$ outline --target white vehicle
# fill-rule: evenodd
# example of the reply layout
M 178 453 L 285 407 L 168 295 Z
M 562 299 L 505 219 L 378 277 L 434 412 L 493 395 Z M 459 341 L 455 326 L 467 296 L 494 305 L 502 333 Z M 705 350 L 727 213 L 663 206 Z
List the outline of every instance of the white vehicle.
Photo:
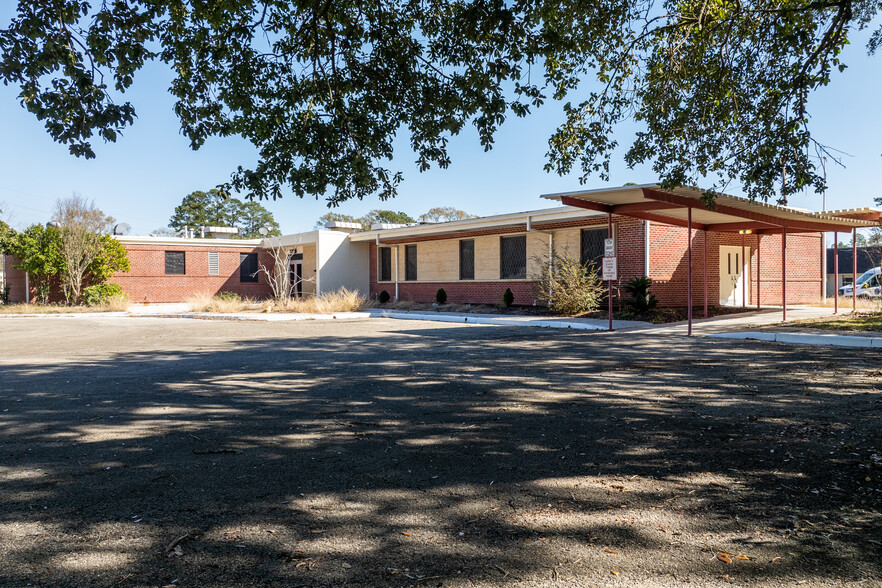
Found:
M 868 297 L 877 298 L 882 297 L 882 284 L 879 283 L 882 278 L 882 267 L 877 267 L 869 270 L 861 275 L 857 280 L 857 297 Z M 853 284 L 848 284 L 839 288 L 839 296 L 852 297 L 853 288 Z

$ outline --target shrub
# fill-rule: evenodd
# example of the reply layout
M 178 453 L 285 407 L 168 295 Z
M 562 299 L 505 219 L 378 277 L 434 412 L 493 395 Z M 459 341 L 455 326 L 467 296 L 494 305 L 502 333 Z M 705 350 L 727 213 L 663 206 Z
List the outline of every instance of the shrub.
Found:
M 437 304 L 441 305 L 445 304 L 447 300 L 447 296 L 446 292 L 443 288 L 439 288 L 436 294 L 435 299 Z
M 547 257 L 536 259 L 536 265 L 542 269 L 535 278 L 537 298 L 545 302 L 551 314 L 574 315 L 596 310 L 604 299 L 606 292 L 594 265 L 586 267 L 566 250 L 559 254 L 554 254 L 550 265 Z
M 237 293 L 230 291 L 222 291 L 217 294 L 216 298 L 223 301 L 235 302 L 239 302 L 243 299 Z
M 379 294 L 378 297 L 378 301 L 382 304 L 388 303 L 390 299 L 390 295 L 386 290 L 382 290 Z
M 93 306 L 106 305 L 114 298 L 124 298 L 127 300 L 127 296 L 123 291 L 120 285 L 113 283 L 104 283 L 87 287 L 83 291 L 83 297 L 84 303 L 88 306 Z
M 510 288 L 507 288 L 504 293 L 502 297 L 502 301 L 505 306 L 509 307 L 513 304 L 514 300 L 514 296 Z
M 653 309 L 657 304 L 657 299 L 650 291 L 652 282 L 651 278 L 646 276 L 631 279 L 625 286 L 625 289 L 631 297 L 624 299 L 625 304 L 638 313 L 644 313 Z

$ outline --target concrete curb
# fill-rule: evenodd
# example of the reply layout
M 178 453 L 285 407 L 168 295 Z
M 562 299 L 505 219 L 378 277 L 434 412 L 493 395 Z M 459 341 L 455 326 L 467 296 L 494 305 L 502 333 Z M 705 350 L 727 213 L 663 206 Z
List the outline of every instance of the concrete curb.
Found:
M 184 313 L 162 314 L 133 314 L 128 316 L 140 318 L 178 318 L 208 320 L 275 322 L 296 321 L 329 320 L 338 320 L 371 318 L 372 315 L 366 312 L 342 312 L 330 314 L 282 313 L 231 313 L 227 314 L 217 313 Z
M 863 348 L 882 348 L 882 337 L 867 337 L 832 334 L 819 334 L 779 332 L 734 332 L 732 333 L 722 333 L 705 335 L 709 337 L 745 340 L 754 340 L 809 345 L 816 345 Z
M 583 330 L 605 330 L 606 327 L 575 321 L 522 318 L 503 318 L 491 316 L 482 316 L 478 314 L 463 315 L 455 314 L 427 313 L 372 309 L 368 311 L 373 317 L 377 317 L 407 320 L 421 320 L 426 321 L 508 326 L 537 327 Z
M 130 316 L 127 312 L 121 311 L 113 311 L 109 312 L 93 312 L 71 313 L 33 313 L 11 314 L 0 314 L 0 319 L 7 318 L 11 319 L 18 318 L 89 318 L 112 317 L 123 317 Z

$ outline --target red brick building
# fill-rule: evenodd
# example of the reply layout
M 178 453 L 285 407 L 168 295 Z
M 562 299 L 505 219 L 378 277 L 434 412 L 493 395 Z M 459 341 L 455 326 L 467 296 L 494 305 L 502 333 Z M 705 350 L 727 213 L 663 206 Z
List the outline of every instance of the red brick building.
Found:
M 649 276 L 653 281 L 652 290 L 662 306 L 686 306 L 691 282 L 693 305 L 747 305 L 782 305 L 785 283 L 787 304 L 812 303 L 824 300 L 826 273 L 824 232 L 879 225 L 882 210 L 864 209 L 821 214 L 720 195 L 715 208 L 709 209 L 700 201 L 701 191 L 685 189 L 662 191 L 656 186 L 630 186 L 545 196 L 568 206 L 448 222 L 374 226 L 371 231 L 351 233 L 354 227 L 337 223 L 328 230 L 295 234 L 267 240 L 197 239 L 156 237 L 118 237 L 128 250 L 132 270 L 113 276 L 134 302 L 180 302 L 196 295 L 229 291 L 255 300 L 272 296 L 267 277 L 257 268 L 273 266 L 272 246 L 291 252 L 289 269 L 295 295 L 309 296 L 347 287 L 376 298 L 384 290 L 394 299 L 433 302 L 439 287 L 445 289 L 449 303 L 497 303 L 509 288 L 517 305 L 537 304 L 536 282 L 551 254 L 568 253 L 584 263 L 600 264 L 607 254 L 605 241 L 609 238 L 616 264 L 613 294 L 621 297 L 623 287 L 632 277 Z M 24 300 L 26 277 L 7 269 L 12 301 Z M 781 256 L 786 239 L 786 260 Z
M 233 292 L 244 298 L 264 299 L 272 296 L 266 275 L 258 271 L 260 264 L 272 268 L 272 259 L 268 252 L 261 247 L 261 240 L 215 239 L 197 239 L 161 237 L 140 237 L 118 236 L 119 241 L 127 248 L 131 271 L 117 273 L 111 280 L 121 285 L 132 301 L 137 303 L 158 302 L 180 302 L 201 294 L 214 295 L 221 292 Z
M 515 304 L 532 304 L 536 301 L 535 280 L 538 270 L 536 259 L 548 258 L 549 239 L 556 254 L 566 250 L 576 258 L 596 260 L 601 249 L 587 233 L 598 232 L 606 238 L 608 222 L 605 215 L 576 208 L 564 207 L 433 225 L 421 225 L 356 234 L 352 238 L 370 243 L 370 294 L 375 298 L 383 289 L 402 300 L 432 302 L 439 288 L 444 288 L 450 303 L 498 303 L 507 287 L 515 295 Z M 709 304 L 756 305 L 757 288 L 764 306 L 781 303 L 781 235 L 745 235 L 743 258 L 741 251 L 742 238 L 740 234 L 693 231 L 693 285 L 696 305 L 703 301 L 705 250 L 707 246 L 707 283 Z M 658 222 L 614 215 L 612 221 L 619 277 L 614 283 L 614 291 L 619 291 L 630 278 L 648 275 L 653 281 L 652 290 L 663 306 L 684 306 L 687 298 L 687 229 Z M 823 232 L 788 236 L 788 304 L 816 302 L 824 298 Z M 528 270 L 518 279 L 503 278 L 501 239 L 521 235 L 526 241 L 525 262 Z M 463 241 L 472 241 L 475 275 L 459 280 L 459 243 Z M 408 246 L 415 247 L 416 279 L 407 280 L 405 265 Z M 383 280 L 379 251 L 388 249 L 392 267 Z M 761 261 L 759 289 L 756 283 L 758 256 Z M 745 297 L 740 293 L 746 280 Z M 585 251 L 586 246 L 595 248 L 593 252 Z

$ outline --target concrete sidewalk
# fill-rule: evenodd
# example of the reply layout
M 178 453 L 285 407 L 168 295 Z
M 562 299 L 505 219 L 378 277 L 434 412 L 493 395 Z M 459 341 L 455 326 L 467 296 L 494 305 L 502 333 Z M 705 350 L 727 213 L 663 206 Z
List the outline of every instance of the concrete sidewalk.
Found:
M 782 322 L 782 311 L 780 307 L 769 307 L 758 310 L 707 318 L 693 318 L 693 335 L 706 336 L 721 333 L 756 330 L 758 328 L 777 324 Z M 788 322 L 798 320 L 833 316 L 833 308 L 806 306 L 792 306 L 787 309 Z M 687 335 L 688 325 L 686 321 L 643 327 L 637 327 L 631 330 L 651 334 Z
M 834 333 L 801 333 L 768 331 L 752 332 L 745 332 L 721 333 L 707 335 L 707 337 L 743 340 L 753 340 L 769 342 L 791 343 L 809 345 L 821 345 L 843 347 L 878 348 L 882 348 L 882 337 L 876 337 L 838 334 Z
M 415 311 L 404 311 L 377 309 L 367 309 L 372 316 L 408 320 L 421 320 L 488 325 L 525 326 L 585 330 L 608 330 L 608 319 L 589 319 L 566 317 L 538 316 L 498 314 L 468 313 L 462 313 Z M 638 321 L 613 320 L 613 330 L 619 330 L 650 327 L 652 323 Z

